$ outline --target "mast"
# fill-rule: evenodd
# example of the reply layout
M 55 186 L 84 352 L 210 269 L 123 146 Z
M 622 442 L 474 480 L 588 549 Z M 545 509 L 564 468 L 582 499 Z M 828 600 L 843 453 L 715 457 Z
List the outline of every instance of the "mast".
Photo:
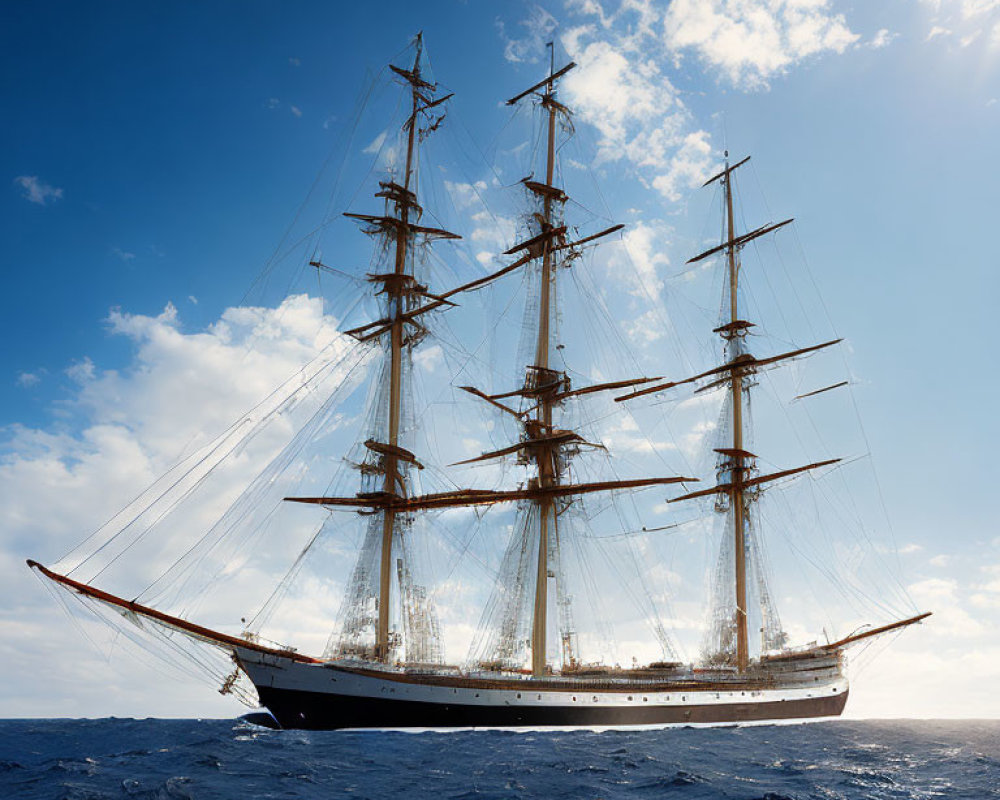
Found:
M 549 529 L 549 520 L 553 506 L 551 497 L 546 495 L 537 501 L 539 516 L 539 538 L 532 632 L 532 674 L 536 677 L 544 676 L 546 668 L 546 654 Z M 535 381 L 549 383 L 549 368 L 551 293 L 554 279 L 551 239 L 546 239 L 543 245 L 540 290 L 539 317 L 535 361 L 537 367 Z M 547 111 L 546 187 L 553 187 L 555 128 L 557 107 L 554 103 L 554 46 L 550 41 L 550 73 L 542 99 L 542 105 Z M 552 443 L 539 444 L 536 453 L 539 487 L 544 489 L 559 483 L 554 461 L 554 449 Z M 553 397 L 551 392 L 544 392 L 539 399 L 536 421 L 541 432 L 551 432 Z M 543 194 L 542 233 L 552 231 L 552 192 L 547 192 Z M 553 515 L 553 536 L 556 523 Z
M 749 660 L 746 585 L 746 563 L 744 481 L 746 467 L 744 461 L 742 408 L 743 374 L 741 369 L 732 369 L 730 390 L 731 396 L 733 437 L 731 506 L 733 510 L 735 574 L 735 616 L 737 669 L 742 672 L 746 670 Z M 738 275 L 739 267 L 737 249 L 733 244 L 735 236 L 731 173 L 727 151 L 726 155 L 724 183 L 727 209 L 727 248 L 730 294 L 730 331 L 721 334 L 735 344 L 734 350 L 740 350 L 741 337 L 732 336 L 731 331 L 736 331 L 738 320 Z M 733 352 L 734 358 L 742 353 Z
M 385 284 L 389 297 L 389 308 L 392 319 L 390 334 L 390 376 L 388 422 L 388 443 L 391 448 L 398 448 L 402 398 L 403 300 L 404 283 L 401 277 L 406 273 L 407 244 L 410 236 L 409 225 L 410 202 L 398 203 L 399 211 L 399 223 L 396 227 L 394 273 L 398 278 Z M 392 543 L 396 514 L 390 507 L 383 511 L 383 519 L 379 581 L 378 616 L 375 647 L 376 659 L 386 662 L 390 652 L 389 634 L 391 579 L 393 570 L 392 555 Z M 422 33 L 417 33 L 416 50 L 410 79 L 411 91 L 411 112 L 405 125 L 407 129 L 407 146 L 402 197 L 407 199 L 411 194 L 410 185 L 413 172 L 413 156 L 416 124 L 419 107 L 420 63 L 422 52 Z M 400 474 L 397 455 L 390 450 L 384 456 L 384 491 L 388 494 L 399 494 L 405 496 L 406 488 Z
M 367 275 L 369 281 L 381 285 L 376 294 L 386 295 L 384 315 L 380 319 L 345 332 L 362 343 L 386 338 L 384 377 L 388 382 L 384 403 L 377 411 L 382 441 L 370 439 L 364 443 L 368 451 L 366 464 L 359 466 L 365 474 L 380 476 L 381 483 L 367 488 L 393 500 L 376 509 L 382 515 L 371 532 L 379 547 L 375 629 L 373 655 L 377 661 L 389 662 L 393 646 L 390 625 L 393 574 L 410 575 L 407 566 L 394 564 L 393 541 L 400 532 L 400 503 L 405 503 L 408 495 L 407 476 L 411 467 L 422 469 L 414 454 L 401 445 L 403 407 L 405 402 L 404 359 L 427 330 L 414 318 L 434 308 L 455 304 L 427 291 L 427 287 L 418 283 L 411 268 L 413 244 L 416 237 L 454 239 L 461 237 L 448 231 L 418 224 L 422 213 L 416 194 L 416 146 L 425 133 L 438 128 L 445 115 L 433 117 L 428 112 L 444 103 L 451 95 L 434 98 L 438 86 L 423 79 L 421 62 L 423 50 L 422 33 L 415 37 L 415 56 L 410 70 L 389 64 L 391 71 L 409 84 L 411 97 L 410 112 L 402 127 L 406 142 L 405 159 L 400 183 L 390 178 L 381 182 L 376 197 L 384 198 L 385 208 L 383 215 L 344 213 L 364 224 L 364 232 L 393 243 L 392 270 Z M 429 124 L 417 131 L 424 114 Z M 356 572 L 356 580 L 368 580 L 363 572 Z M 371 625 L 370 619 L 354 627 Z M 433 299 L 431 303 L 420 302 L 425 298 Z M 326 265 L 311 262 L 320 269 Z
M 735 223 L 732 173 L 748 161 L 749 156 L 730 166 L 728 150 L 723 170 L 705 182 L 704 187 L 720 180 L 724 187 L 726 236 L 724 242 L 689 259 L 689 264 L 725 251 L 728 271 L 729 320 L 715 329 L 725 342 L 724 364 L 691 377 L 637 388 L 615 400 L 622 401 L 693 383 L 702 383 L 697 391 L 725 387 L 731 395 L 732 440 L 729 446 L 718 448 L 717 482 L 714 487 L 687 493 L 668 502 L 674 502 L 721 494 L 729 499 L 728 507 L 719 505 L 719 510 L 731 510 L 733 519 L 734 577 L 734 606 L 732 610 L 732 628 L 735 632 L 735 665 L 743 673 L 749 666 L 748 599 L 747 575 L 749 555 L 747 537 L 749 507 L 758 486 L 836 463 L 840 459 L 829 459 L 764 475 L 755 474 L 755 455 L 745 450 L 743 394 L 747 387 L 745 379 L 763 369 L 790 359 L 804 356 L 839 343 L 838 339 L 763 358 L 754 357 L 746 348 L 746 335 L 755 324 L 740 318 L 738 298 L 739 292 L 740 251 L 749 242 L 779 229 L 794 221 L 789 219 L 737 235 Z

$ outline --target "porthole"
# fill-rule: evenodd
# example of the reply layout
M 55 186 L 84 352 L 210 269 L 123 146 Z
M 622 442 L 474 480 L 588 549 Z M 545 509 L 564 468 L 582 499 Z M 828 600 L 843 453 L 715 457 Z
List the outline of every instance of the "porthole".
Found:
M 597 702 L 598 701 L 598 697 L 597 696 L 593 696 L 593 702 Z
M 522 696 L 521 693 L 517 693 L 516 697 L 518 698 L 516 699 L 521 699 Z
M 573 702 L 575 702 L 577 701 L 577 697 L 575 696 L 573 696 L 572 699 Z
M 633 699 L 633 697 L 632 696 L 628 696 L 627 699 L 628 701 L 632 701 Z
M 648 702 L 648 698 L 646 697 L 644 697 L 642 698 L 643 702 Z

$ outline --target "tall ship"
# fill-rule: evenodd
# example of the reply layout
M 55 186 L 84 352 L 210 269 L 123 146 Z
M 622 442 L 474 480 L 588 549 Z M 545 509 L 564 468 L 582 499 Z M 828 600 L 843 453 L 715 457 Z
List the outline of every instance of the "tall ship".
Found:
M 170 474 L 165 487 L 139 499 L 142 508 L 112 536 L 54 568 L 27 562 L 40 576 L 129 637 L 213 677 L 219 690 L 263 707 L 274 726 L 311 729 L 364 728 L 597 727 L 719 724 L 837 717 L 847 704 L 846 654 L 852 648 L 925 619 L 927 612 L 865 626 L 848 635 L 793 646 L 780 622 L 769 585 L 762 543 L 770 533 L 757 511 L 758 500 L 772 485 L 834 468 L 839 459 L 819 458 L 805 465 L 761 471 L 755 451 L 767 447 L 767 431 L 751 443 L 748 415 L 751 396 L 761 373 L 837 345 L 837 339 L 775 353 L 751 353 L 753 321 L 741 301 L 741 254 L 746 246 L 792 221 L 739 230 L 733 176 L 749 159 L 725 164 L 704 186 L 722 189 L 722 241 L 690 259 L 690 264 L 714 263 L 724 276 L 717 363 L 687 378 L 611 375 L 601 381 L 582 381 L 565 363 L 556 328 L 564 315 L 591 312 L 561 307 L 561 281 L 584 250 L 600 244 L 625 226 L 618 224 L 581 236 L 566 219 L 570 197 L 559 181 L 557 154 L 570 128 L 571 111 L 558 97 L 559 82 L 576 67 L 570 62 L 506 102 L 541 109 L 540 170 L 519 182 L 529 206 L 521 240 L 506 250 L 501 268 L 451 288 L 429 287 L 425 267 L 430 242 L 460 238 L 429 220 L 419 191 L 420 145 L 442 124 L 448 99 L 426 71 L 422 39 L 417 37 L 412 60 L 390 69 L 406 94 L 398 157 L 376 191 L 381 208 L 347 213 L 375 243 L 372 271 L 363 277 L 379 309 L 374 319 L 340 332 L 350 346 L 302 371 L 297 385 L 245 419 L 251 429 L 290 405 L 298 390 L 313 395 L 332 374 L 333 385 L 313 416 L 169 570 L 131 598 L 101 587 L 102 572 L 140 544 L 151 548 L 147 532 L 176 511 L 217 463 L 245 452 L 238 426 Z M 666 488 L 671 509 L 708 503 L 720 529 L 701 659 L 688 664 L 679 657 L 666 623 L 651 611 L 655 658 L 641 664 L 589 658 L 576 609 L 599 598 L 574 595 L 568 573 L 600 566 L 580 556 L 575 527 L 587 509 Z M 350 524 L 361 526 L 353 553 L 337 551 L 354 563 L 344 583 L 337 627 L 322 652 L 310 654 L 265 638 L 255 618 L 229 633 L 198 622 L 196 575 L 221 581 L 227 536 L 246 527 L 244 509 L 289 469 L 309 476 L 319 492 L 281 496 L 280 504 L 319 526 L 270 598 L 286 593 L 317 540 Z M 451 469 L 501 464 L 493 474 L 507 486 L 433 486 L 449 466 L 431 469 L 431 453 L 419 452 L 422 415 L 411 385 L 421 366 L 420 345 L 457 310 L 460 300 L 486 287 L 518 279 L 524 310 L 523 375 L 513 386 L 454 385 L 468 401 L 496 418 L 494 436 L 513 434 L 487 452 L 471 453 Z M 723 396 L 711 476 L 669 474 L 595 475 L 608 449 L 575 424 L 569 407 L 602 399 L 615 412 L 686 390 Z M 493 565 L 489 599 L 463 613 L 481 618 L 464 664 L 446 664 L 434 589 L 418 578 L 418 535 L 426 521 L 466 520 L 506 543 Z M 351 452 L 300 459 L 305 436 L 321 442 L 331 429 L 347 425 L 357 432 Z M 336 416 L 336 400 L 356 387 L 352 370 L 360 364 L 372 373 L 363 416 Z M 624 581 L 590 587 L 594 595 L 656 594 L 663 589 Z M 322 474 L 341 455 L 354 484 L 352 491 Z M 252 536 L 240 541 L 245 556 L 265 553 Z M 315 258 L 319 271 L 337 269 Z

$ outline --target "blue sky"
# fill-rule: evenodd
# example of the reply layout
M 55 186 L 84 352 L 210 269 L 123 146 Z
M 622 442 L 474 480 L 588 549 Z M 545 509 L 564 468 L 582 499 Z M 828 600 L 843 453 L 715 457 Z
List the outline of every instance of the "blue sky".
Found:
M 0 651 L 18 675 L 0 699 L 0 715 L 105 714 L 97 685 L 74 691 L 72 677 L 50 665 L 54 651 L 32 644 L 32 619 L 56 626 L 71 648 L 74 636 L 21 565 L 25 556 L 53 560 L 131 498 L 140 477 L 175 458 L 153 416 L 207 426 L 200 407 L 177 408 L 184 376 L 211 361 L 205 355 L 224 313 L 235 333 L 228 344 L 241 350 L 239 307 L 277 310 L 287 291 L 316 293 L 316 279 L 301 269 L 304 249 L 275 260 L 269 281 L 255 282 L 275 253 L 283 254 L 319 207 L 362 209 L 356 194 L 373 159 L 359 154 L 379 130 L 371 119 L 348 142 L 348 125 L 362 88 L 423 29 L 436 77 L 455 95 L 449 122 L 468 184 L 521 166 L 496 142 L 511 120 L 501 101 L 539 78 L 549 37 L 580 65 L 564 96 L 578 110 L 574 158 L 588 159 L 611 218 L 629 223 L 628 250 L 636 273 L 674 290 L 684 260 L 713 229 L 711 199 L 695 189 L 726 148 L 753 155 L 754 219 L 797 217 L 793 250 L 800 244 L 838 333 L 849 337 L 850 363 L 884 500 L 901 553 L 901 577 L 917 604 L 939 612 L 933 623 L 900 639 L 883 659 L 909 665 L 910 695 L 898 686 L 907 672 L 866 670 L 855 701 L 864 714 L 1000 715 L 970 690 L 948 705 L 941 701 L 950 665 L 984 682 L 999 677 L 1000 537 L 992 510 L 994 457 L 998 441 L 991 333 L 998 282 L 991 238 L 996 228 L 995 168 L 1000 158 L 1000 4 L 995 0 L 889 0 L 876 4 L 815 0 L 511 3 L 499 9 L 471 1 L 339 6 L 327 3 L 30 3 L 5 8 L 0 51 L 4 126 L 0 151 L 0 263 L 8 283 L 0 301 L 6 346 L 0 352 L 4 504 Z M 201 713 L 200 689 L 176 688 L 157 700 L 117 672 L 123 698 L 105 713 Z M 500 247 L 454 200 L 447 221 L 467 235 L 455 274 L 474 276 Z M 259 386 L 241 387 L 238 364 L 213 374 L 234 417 L 259 396 Z M 266 353 L 258 383 L 281 380 L 299 357 L 276 348 Z M 336 253 L 342 264 L 367 264 L 363 241 L 353 240 Z M 143 470 L 109 478 L 108 464 L 129 472 L 124 455 L 142 451 Z M 319 313 L 305 302 L 280 319 L 308 318 Z M 53 504 L 62 506 L 50 538 L 43 519 Z

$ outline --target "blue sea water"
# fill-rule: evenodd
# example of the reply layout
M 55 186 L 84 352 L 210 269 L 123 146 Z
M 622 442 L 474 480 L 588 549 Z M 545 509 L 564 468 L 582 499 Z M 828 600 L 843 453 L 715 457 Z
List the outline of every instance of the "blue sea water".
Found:
M 507 732 L 404 733 L 271 731 L 231 720 L 0 720 L 0 798 L 92 799 L 101 798 L 408 798 L 491 800 L 522 798 L 653 798 L 758 800 L 864 798 L 1000 798 L 1000 722 L 844 721 L 804 725 L 624 732 L 519 733 Z

